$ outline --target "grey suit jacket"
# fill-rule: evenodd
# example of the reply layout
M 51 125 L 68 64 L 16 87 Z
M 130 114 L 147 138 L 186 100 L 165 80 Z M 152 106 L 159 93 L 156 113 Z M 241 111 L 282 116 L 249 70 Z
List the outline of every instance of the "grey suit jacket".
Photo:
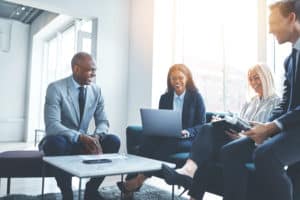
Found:
M 44 111 L 44 117 L 46 129 L 46 136 L 51 135 L 57 135 L 59 134 L 67 136 L 72 142 L 76 142 L 78 138 L 79 134 L 85 133 L 86 135 L 89 124 L 93 117 L 94 117 L 96 128 L 94 134 L 106 134 L 108 131 L 109 123 L 106 116 L 104 109 L 104 101 L 101 92 L 100 88 L 93 83 L 87 86 L 86 95 L 86 99 L 84 111 L 81 123 L 80 122 L 80 116 L 78 98 L 78 89 L 75 85 L 72 79 L 72 76 L 60 80 L 52 83 L 48 86 L 46 96 Z

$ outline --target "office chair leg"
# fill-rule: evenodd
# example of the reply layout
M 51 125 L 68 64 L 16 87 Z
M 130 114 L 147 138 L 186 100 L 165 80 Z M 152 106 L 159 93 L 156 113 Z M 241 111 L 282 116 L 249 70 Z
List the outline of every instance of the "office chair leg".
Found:
M 42 196 L 42 200 L 44 200 L 44 192 L 45 182 L 45 178 L 43 174 L 42 181 L 42 192 L 41 190 Z
M 187 191 L 189 190 L 184 188 L 183 192 L 182 192 L 177 196 L 180 197 Z
M 172 200 L 174 200 L 174 185 L 172 185 Z
M 10 193 L 10 187 L 11 181 L 11 177 L 7 177 L 7 195 L 11 194 Z

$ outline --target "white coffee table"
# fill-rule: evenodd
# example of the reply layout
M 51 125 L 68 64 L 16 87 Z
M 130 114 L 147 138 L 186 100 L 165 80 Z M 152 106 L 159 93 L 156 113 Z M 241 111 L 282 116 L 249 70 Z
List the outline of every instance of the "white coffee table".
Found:
M 145 172 L 156 171 L 161 170 L 163 163 L 167 165 L 172 168 L 175 168 L 175 164 L 147 158 L 139 156 L 128 154 L 124 155 L 120 154 L 104 154 L 100 155 L 83 155 L 61 156 L 44 156 L 43 159 L 44 162 L 56 167 L 70 174 L 79 178 L 79 186 L 78 199 L 80 200 L 81 198 L 80 192 L 81 188 L 81 184 L 82 178 L 91 178 L 105 176 L 117 175 L 121 175 L 121 180 L 123 182 L 124 174 L 141 172 Z M 87 164 L 83 163 L 83 160 L 87 160 L 90 159 L 109 159 L 113 161 L 109 163 Z M 174 197 L 174 189 L 172 189 L 172 200 Z M 42 188 L 44 188 L 44 175 L 43 177 Z M 44 191 L 42 191 L 42 198 L 44 195 Z

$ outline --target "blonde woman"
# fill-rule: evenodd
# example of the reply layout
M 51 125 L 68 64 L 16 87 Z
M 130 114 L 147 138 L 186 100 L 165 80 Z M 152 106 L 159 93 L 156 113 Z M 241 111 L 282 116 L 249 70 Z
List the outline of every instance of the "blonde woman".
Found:
M 221 147 L 231 141 L 240 137 L 237 133 L 228 131 L 226 131 L 220 127 L 214 126 L 210 123 L 209 123 L 199 127 L 197 136 L 193 142 L 192 148 L 190 153 L 190 157 L 182 168 L 175 170 L 163 165 L 163 172 L 167 183 L 170 184 L 181 185 L 190 190 L 191 199 L 202 199 L 204 192 L 203 190 L 206 179 L 202 177 L 199 179 L 193 176 L 197 173 L 197 177 L 201 177 L 201 174 L 207 174 L 205 169 L 208 163 L 219 162 L 219 152 Z M 248 86 L 249 90 L 248 93 L 249 99 L 242 108 L 240 113 L 240 117 L 249 121 L 266 122 L 270 116 L 272 110 L 279 103 L 280 99 L 275 92 L 274 82 L 272 74 L 269 68 L 264 64 L 260 63 L 255 65 L 248 70 Z

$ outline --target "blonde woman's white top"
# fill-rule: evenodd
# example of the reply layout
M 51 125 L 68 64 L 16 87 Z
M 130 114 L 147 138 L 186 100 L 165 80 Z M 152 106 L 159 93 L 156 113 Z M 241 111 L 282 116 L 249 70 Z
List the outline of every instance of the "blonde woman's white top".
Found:
M 259 96 L 256 96 L 251 99 L 251 101 L 245 103 L 241 110 L 240 115 L 241 118 L 251 121 L 263 122 L 264 123 L 265 121 L 266 123 L 269 118 L 273 109 L 279 104 L 280 100 L 280 98 L 275 94 L 271 96 L 264 99 L 260 99 Z

